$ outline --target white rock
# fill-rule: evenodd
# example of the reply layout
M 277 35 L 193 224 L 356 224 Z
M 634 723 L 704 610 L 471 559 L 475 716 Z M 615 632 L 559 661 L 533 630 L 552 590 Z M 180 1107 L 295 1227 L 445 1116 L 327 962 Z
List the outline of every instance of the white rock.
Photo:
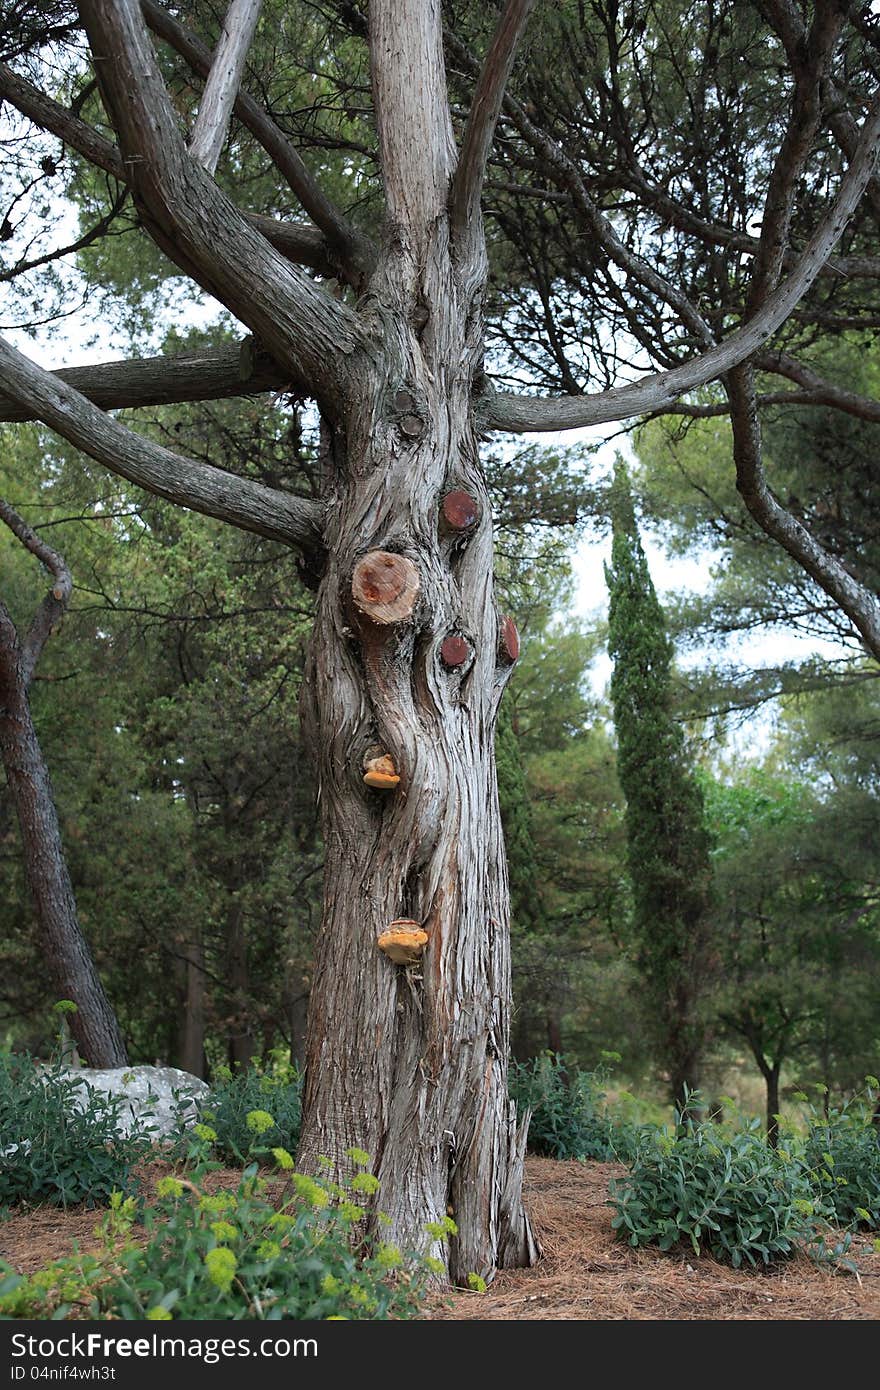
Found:
M 127 1136 L 135 1132 L 145 1132 L 158 1139 L 172 1133 L 181 1121 L 189 1126 L 198 1120 L 198 1100 L 208 1095 L 209 1087 L 205 1082 L 191 1074 L 173 1067 L 143 1066 L 114 1069 L 65 1068 L 55 1073 L 75 1083 L 71 1101 L 75 1108 L 82 1110 L 88 1105 L 90 1092 L 120 1097 L 119 1118 L 120 1133 Z

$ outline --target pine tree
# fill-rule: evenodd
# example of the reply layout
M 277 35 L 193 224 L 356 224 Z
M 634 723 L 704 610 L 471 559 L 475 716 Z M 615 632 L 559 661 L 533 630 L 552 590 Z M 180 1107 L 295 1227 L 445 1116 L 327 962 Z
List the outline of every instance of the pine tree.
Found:
M 644 983 L 644 998 L 660 1064 L 668 1076 L 673 1103 L 682 1104 L 686 1088 L 695 1089 L 706 1040 L 700 1006 L 705 995 L 711 967 L 710 936 L 711 869 L 702 791 L 687 766 L 683 732 L 672 713 L 670 677 L 673 650 L 641 543 L 626 471 L 619 463 L 615 474 L 612 560 L 605 573 L 609 591 L 609 650 L 614 662 L 611 691 L 618 748 L 618 772 L 626 800 L 627 855 L 633 895 L 633 925 L 637 946 L 637 964 Z

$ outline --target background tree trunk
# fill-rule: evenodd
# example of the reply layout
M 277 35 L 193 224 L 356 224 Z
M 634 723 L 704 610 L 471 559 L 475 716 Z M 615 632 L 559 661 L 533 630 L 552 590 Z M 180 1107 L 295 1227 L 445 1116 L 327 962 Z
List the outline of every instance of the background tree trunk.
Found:
M 206 1073 L 205 1056 L 205 1022 L 206 980 L 204 947 L 200 932 L 193 940 L 183 947 L 184 995 L 178 1045 L 178 1064 L 180 1068 L 200 1078 L 204 1078 Z
M 20 823 L 26 880 L 34 908 L 39 942 L 56 997 L 71 999 L 78 1007 L 67 1019 L 81 1056 L 93 1067 L 109 1068 L 127 1065 L 127 1056 L 120 1030 L 103 988 L 90 951 L 79 926 L 72 887 L 64 855 L 61 834 L 50 781 L 30 711 L 19 649 L 4 642 L 0 648 L 0 753 Z

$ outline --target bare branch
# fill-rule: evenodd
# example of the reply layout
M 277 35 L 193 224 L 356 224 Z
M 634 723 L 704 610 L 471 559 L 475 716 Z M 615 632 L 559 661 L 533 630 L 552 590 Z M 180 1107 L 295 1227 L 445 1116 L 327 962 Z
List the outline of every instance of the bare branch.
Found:
M 27 636 L 20 645 L 22 678 L 26 689 L 30 686 L 35 668 L 49 635 L 66 610 L 72 590 L 72 577 L 63 557 L 34 532 L 12 506 L 0 498 L 0 519 L 12 532 L 25 548 L 38 558 L 53 576 L 53 584 L 33 617 Z
M 714 346 L 715 338 L 709 325 L 684 293 L 643 258 L 630 250 L 618 235 L 609 219 L 603 214 L 589 193 L 576 163 L 567 156 L 559 144 L 534 125 L 519 102 L 508 94 L 504 99 L 504 104 L 516 129 L 539 156 L 544 165 L 555 170 L 560 184 L 568 191 L 573 204 L 611 261 L 675 310 L 683 322 L 699 343 L 706 347 Z
M 761 231 L 746 308 L 747 316 L 763 300 L 766 292 L 778 283 L 787 250 L 797 182 L 807 158 L 821 115 L 821 82 L 843 22 L 843 7 L 817 5 L 813 25 L 809 33 L 804 32 L 791 59 L 795 80 L 795 88 L 787 126 L 771 170 L 761 222 Z M 769 8 L 787 10 L 786 1 L 769 0 Z
M 473 260 L 478 246 L 482 246 L 480 204 L 487 163 L 505 91 L 518 45 L 534 6 L 535 0 L 507 0 L 478 79 L 466 128 L 452 192 L 452 232 L 465 262 Z
M 122 209 L 127 196 L 124 188 L 113 200 L 106 214 L 100 218 L 87 231 L 70 243 L 56 248 L 30 260 L 22 261 L 0 273 L 0 283 L 10 281 L 26 273 L 84 249 L 105 235 Z
M 880 401 L 851 392 L 830 382 L 788 354 L 780 351 L 758 354 L 754 360 L 755 369 L 782 376 L 798 384 L 810 398 L 810 403 L 829 406 L 860 419 L 880 423 Z
M 239 91 L 234 102 L 234 113 L 256 138 L 284 177 L 308 214 L 326 237 L 329 258 L 336 265 L 333 275 L 347 269 L 346 277 L 356 283 L 375 263 L 376 253 L 372 243 L 352 226 L 326 194 L 281 130 L 264 109 L 246 93 Z M 212 66 L 212 53 L 199 39 L 190 33 L 155 0 L 142 0 L 142 9 L 149 28 L 178 53 L 197 74 L 207 78 Z
M 234 102 L 241 82 L 246 58 L 256 27 L 262 0 L 232 0 L 224 22 L 221 37 L 216 50 L 190 140 L 190 154 L 209 173 L 214 174 L 226 136 Z
M 64 369 L 52 373 L 103 410 L 144 407 L 228 398 L 296 388 L 296 384 L 282 371 L 268 354 L 260 351 L 253 338 L 225 347 L 152 358 L 133 359 Z M 25 421 L 37 418 L 33 410 L 8 396 L 0 394 L 0 422 Z
M 0 388 L 64 438 L 121 477 L 171 501 L 272 539 L 313 551 L 321 547 L 322 511 L 320 505 L 211 466 L 183 457 L 132 432 L 90 402 L 57 375 L 45 371 L 0 338 Z
M 310 278 L 280 256 L 247 222 L 209 176 L 188 155 L 136 0 L 82 0 L 80 9 L 88 33 L 102 97 L 115 126 L 129 181 L 147 228 L 162 249 L 259 336 L 280 363 L 298 377 L 305 377 L 332 415 L 341 358 L 359 346 L 361 335 L 357 318 L 344 305 L 327 297 Z
M 127 171 L 117 148 L 72 111 L 53 100 L 0 63 L 0 99 L 7 100 L 29 119 L 79 153 L 96 166 L 123 183 L 127 182 Z M 339 265 L 333 261 L 325 236 L 315 227 L 303 223 L 285 222 L 258 214 L 242 212 L 245 219 L 288 259 L 311 268 L 330 278 L 339 274 Z
M 796 73 L 802 68 L 804 52 L 808 35 L 801 13 L 791 0 L 762 0 L 759 8 L 781 39 L 792 70 Z M 852 158 L 858 135 L 858 124 L 846 109 L 844 92 L 828 72 L 822 80 L 828 124 L 840 148 L 848 158 Z M 880 219 L 880 181 L 875 177 L 869 180 L 866 190 L 866 198 L 876 219 Z
M 875 101 L 863 125 L 855 156 L 841 180 L 837 196 L 790 273 L 766 299 L 760 308 L 724 341 L 681 366 L 608 391 L 581 397 L 549 399 L 502 393 L 488 394 L 486 424 L 489 428 L 522 432 L 578 428 L 663 409 L 677 401 L 684 393 L 723 375 L 759 349 L 787 318 L 818 275 L 852 215 L 875 168 L 880 137 L 880 101 Z
M 677 402 L 649 415 L 645 419 L 653 419 L 665 416 L 674 416 L 692 419 L 709 419 L 730 416 L 730 406 L 728 401 L 719 401 L 712 403 Z M 828 404 L 821 394 L 808 391 L 786 391 L 767 392 L 756 395 L 756 401 L 759 408 L 774 406 L 808 407 Z
M 733 429 L 737 487 L 748 510 L 763 531 L 777 541 L 841 608 L 859 631 L 867 650 L 880 661 L 880 603 L 872 592 L 820 546 L 801 523 L 780 505 L 767 486 L 761 458 L 761 441 L 752 367 L 740 366 L 729 373 L 726 381 Z

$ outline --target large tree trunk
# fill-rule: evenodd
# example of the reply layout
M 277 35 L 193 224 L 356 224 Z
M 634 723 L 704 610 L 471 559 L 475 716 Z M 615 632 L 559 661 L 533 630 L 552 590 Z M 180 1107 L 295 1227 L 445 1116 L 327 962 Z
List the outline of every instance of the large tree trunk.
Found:
M 352 358 L 341 411 L 327 440 L 326 572 L 320 587 L 302 718 L 317 756 L 325 846 L 325 903 L 310 1008 L 300 1162 L 313 1165 L 326 1155 L 343 1178 L 352 1167 L 345 1151 L 353 1144 L 369 1152 L 380 1184 L 375 1207 L 389 1217 L 388 1237 L 404 1249 L 433 1247 L 455 1281 L 532 1261 L 537 1252 L 520 1196 L 527 1123 L 518 1124 L 507 1090 L 510 1004 L 509 895 L 494 763 L 494 729 L 501 693 L 519 648 L 514 630 L 502 622 L 493 599 L 490 507 L 479 462 L 473 404 L 482 389 L 484 253 L 480 228 L 451 248 L 448 208 L 455 157 L 444 84 L 439 5 L 433 0 L 379 0 L 369 8 L 373 81 L 388 214 L 384 251 L 359 304 L 360 323 L 372 347 Z M 428 934 L 423 955 L 411 964 L 396 964 L 377 946 L 382 933 L 401 920 Z M 451 1215 L 459 1228 L 446 1250 L 426 1236 L 424 1224 Z M 364 785 L 365 763 L 386 756 L 386 786 Z
M 359 400 L 329 445 L 329 471 L 334 480 L 327 571 L 321 587 L 302 717 L 317 755 L 326 855 L 324 916 L 311 999 L 301 1163 L 313 1164 L 325 1154 L 343 1174 L 351 1168 L 344 1151 L 353 1144 L 370 1152 L 380 1183 L 376 1206 L 390 1217 L 389 1237 L 404 1248 L 426 1247 L 425 1222 L 452 1214 L 459 1228 L 448 1249 L 450 1275 L 456 1280 L 533 1260 L 537 1252 L 520 1199 L 526 1125 L 518 1125 L 507 1091 L 510 985 L 508 885 L 494 767 L 494 723 L 517 644 L 493 602 L 491 523 L 470 408 L 473 351 L 460 318 L 433 314 L 423 337 L 387 308 L 378 327 L 386 350 L 379 370 L 365 375 Z M 401 918 L 420 924 L 429 937 L 418 964 L 397 966 L 376 946 L 380 934 Z M 401 782 L 385 790 L 364 785 L 365 761 L 387 753 Z M 461 515 L 443 501 L 452 491 L 470 498 Z M 385 305 L 395 306 L 396 292 L 384 285 Z M 464 642 L 440 649 L 451 634 Z
M 91 953 L 79 927 L 73 891 L 63 851 L 60 829 L 48 772 L 33 723 L 17 644 L 3 642 L 0 652 L 0 753 L 20 823 L 26 879 L 34 908 L 38 940 L 55 995 L 72 1000 L 78 1008 L 68 1016 L 69 1026 L 81 1055 L 94 1067 L 106 1068 L 124 1066 L 128 1062 L 122 1036 L 100 980 Z

